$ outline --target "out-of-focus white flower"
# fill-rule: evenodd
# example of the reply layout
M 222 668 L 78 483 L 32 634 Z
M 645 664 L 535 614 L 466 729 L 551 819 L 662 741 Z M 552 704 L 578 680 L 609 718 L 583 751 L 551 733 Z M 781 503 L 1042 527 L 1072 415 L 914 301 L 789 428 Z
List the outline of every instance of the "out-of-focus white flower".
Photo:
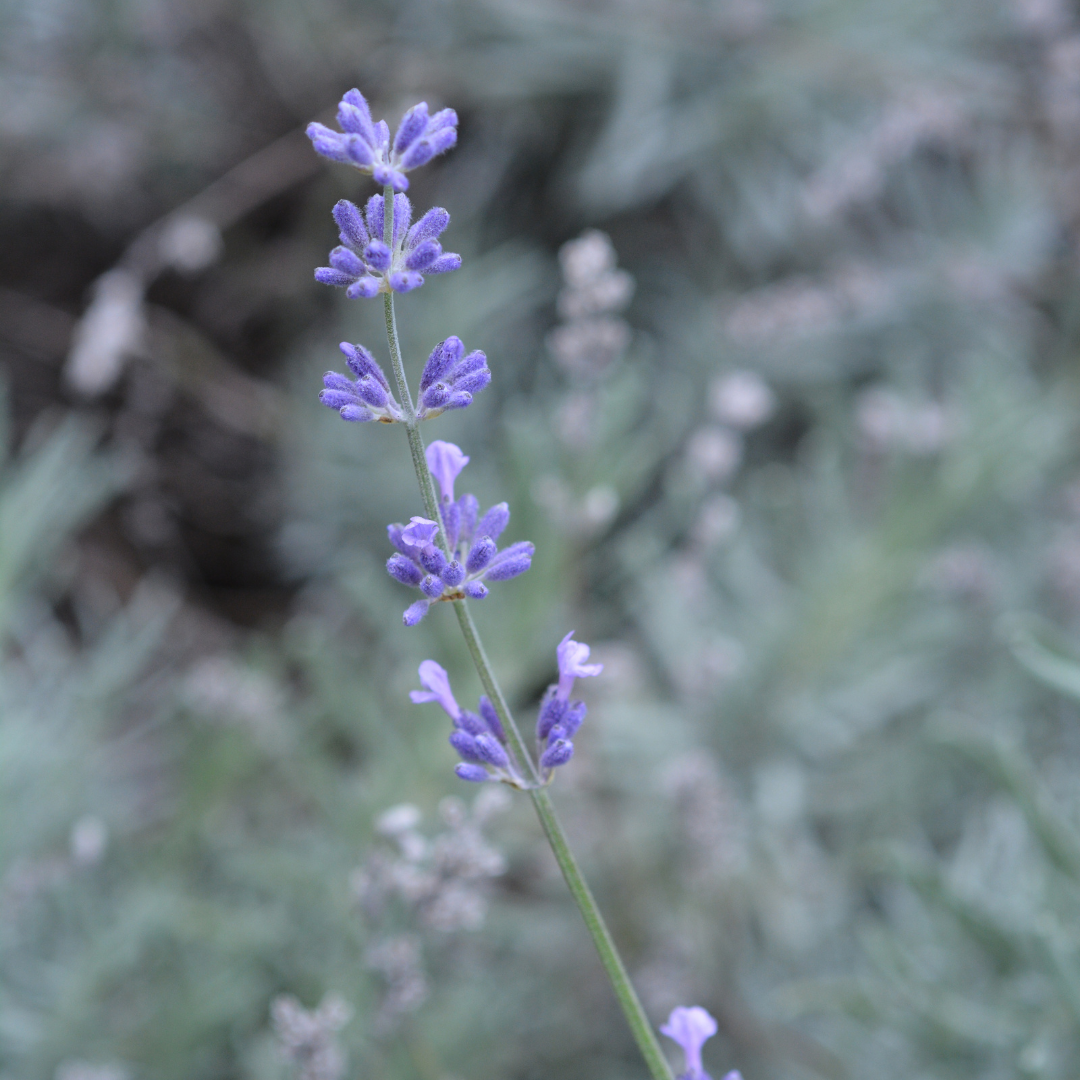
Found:
M 182 273 L 196 273 L 211 265 L 221 254 L 223 243 L 220 231 L 214 223 L 200 216 L 189 214 L 181 214 L 170 219 L 166 224 L 158 240 L 158 252 L 162 261 Z
M 92 815 L 87 815 L 78 819 L 72 827 L 69 844 L 72 859 L 77 865 L 84 866 L 93 865 L 100 861 L 106 850 L 108 842 L 108 829 L 101 819 Z
M 776 403 L 775 396 L 763 379 L 753 371 L 737 370 L 719 377 L 712 382 L 709 389 L 709 403 L 713 415 L 723 423 L 744 431 L 753 429 L 767 421 L 774 411 Z
M 712 547 L 728 539 L 737 532 L 741 519 L 741 512 L 737 501 L 726 494 L 717 494 L 706 500 L 702 505 L 692 529 L 692 540 L 703 547 Z
M 698 429 L 688 439 L 686 454 L 691 470 L 712 482 L 722 482 L 728 479 L 735 473 L 742 459 L 742 441 L 738 434 L 727 428 L 709 424 Z
M 341 1080 L 346 1068 L 346 1056 L 336 1037 L 337 1032 L 343 1028 L 352 1017 L 352 1008 L 338 995 L 328 994 L 314 1011 L 305 1010 L 297 999 L 290 995 L 279 995 L 271 1004 L 272 1023 L 282 1051 L 288 1058 L 299 1066 L 299 1080 Z
M 144 287 L 139 277 L 126 269 L 114 269 L 97 279 L 91 304 L 76 327 L 64 372 L 66 380 L 74 390 L 89 397 L 97 396 L 109 390 L 119 378 L 128 359 L 141 350 L 145 332 L 145 324 L 142 311 Z

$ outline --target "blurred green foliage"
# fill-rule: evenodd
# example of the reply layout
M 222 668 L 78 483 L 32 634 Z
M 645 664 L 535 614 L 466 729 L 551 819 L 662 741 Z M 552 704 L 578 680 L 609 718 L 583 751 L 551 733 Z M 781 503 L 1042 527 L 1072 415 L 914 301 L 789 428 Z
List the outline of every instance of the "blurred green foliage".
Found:
M 448 611 L 402 629 L 408 594 L 384 575 L 385 525 L 419 509 L 402 432 L 341 424 L 315 397 L 343 337 L 384 354 L 380 310 L 313 285 L 310 272 L 333 242 L 332 202 L 368 193 L 348 171 L 320 164 L 296 132 L 356 84 L 392 119 L 419 97 L 462 113 L 461 147 L 413 180 L 416 203 L 446 205 L 463 270 L 402 299 L 398 317 L 412 369 L 448 333 L 489 354 L 495 382 L 468 410 L 429 427 L 471 454 L 464 489 L 514 510 L 508 537 L 537 543 L 534 568 L 474 608 L 491 655 L 525 724 L 554 671 L 553 646 L 572 626 L 605 663 L 574 758 L 553 794 L 652 1016 L 697 1002 L 721 1021 L 705 1064 L 755 1080 L 1071 1080 L 1080 1048 L 1080 489 L 1076 447 L 1080 137 L 1080 17 L 1065 0 L 899 5 L 789 0 L 460 0 L 260 2 L 1 0 L 0 32 L 0 350 L 9 387 L 0 501 L 0 1078 L 15 1080 L 324 1077 L 272 1030 L 271 1002 L 291 993 L 309 1010 L 338 994 L 353 1018 L 323 1040 L 347 1053 L 347 1075 L 386 1080 L 644 1076 L 611 994 L 526 804 L 482 824 L 506 872 L 417 884 L 416 873 L 468 831 L 441 715 L 407 702 L 420 659 L 437 657 L 465 701 L 480 691 Z M 601 371 L 559 362 L 559 247 L 590 225 L 604 229 L 636 284 L 629 347 Z M 70 362 L 97 279 L 118 264 L 134 277 L 96 391 L 77 394 Z M 741 433 L 722 380 L 752 370 L 776 396 L 773 414 Z M 383 815 L 403 802 L 420 808 L 420 824 L 395 833 Z M 456 898 L 458 919 L 432 917 L 434 895 Z

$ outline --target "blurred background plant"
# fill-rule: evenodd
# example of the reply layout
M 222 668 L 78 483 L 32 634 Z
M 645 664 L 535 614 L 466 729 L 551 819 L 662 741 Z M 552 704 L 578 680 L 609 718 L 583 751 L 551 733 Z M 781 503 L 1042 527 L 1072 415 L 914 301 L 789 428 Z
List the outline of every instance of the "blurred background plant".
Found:
M 341 338 L 379 348 L 378 314 L 312 281 L 333 240 L 332 202 L 368 193 L 313 154 L 301 130 L 355 84 L 391 119 L 419 98 L 462 114 L 460 148 L 414 179 L 418 202 L 448 206 L 463 270 L 404 299 L 398 315 L 413 366 L 450 332 L 488 352 L 495 380 L 465 415 L 442 417 L 438 434 L 471 452 L 480 503 L 510 500 L 517 534 L 538 544 L 533 570 L 476 610 L 518 706 L 531 708 L 554 673 L 553 645 L 572 627 L 607 666 L 589 686 L 590 721 L 554 795 L 654 1018 L 694 1001 L 721 1021 L 705 1063 L 752 1079 L 1071 1080 L 1080 1046 L 1080 470 L 1076 445 L 1080 183 L 1080 17 L 1066 0 L 891 5 L 787 0 L 316 0 L 312 3 L 2 0 L 0 26 L 0 343 L 7 393 L 0 503 L 0 1076 L 14 1079 L 612 1077 L 644 1073 L 529 808 L 461 790 L 441 722 L 407 703 L 419 659 L 438 654 L 465 699 L 480 692 L 447 614 L 403 630 L 400 591 L 384 574 L 385 524 L 418 511 L 403 437 L 341 424 L 317 402 Z

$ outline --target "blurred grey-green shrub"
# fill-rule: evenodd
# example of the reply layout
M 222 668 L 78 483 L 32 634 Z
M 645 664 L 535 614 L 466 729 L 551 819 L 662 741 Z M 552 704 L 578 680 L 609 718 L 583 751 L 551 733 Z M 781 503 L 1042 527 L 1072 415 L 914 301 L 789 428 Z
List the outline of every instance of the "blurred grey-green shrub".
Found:
M 1075 643 L 1080 639 L 1080 511 L 1075 453 L 1080 30 L 1073 7 L 1050 0 L 884 6 L 866 2 L 562 3 L 56 4 L 7 2 L 0 9 L 4 212 L 46 208 L 96 229 L 118 253 L 137 230 L 359 85 L 391 113 L 421 96 L 462 111 L 463 142 L 419 197 L 448 206 L 464 269 L 402 303 L 401 329 L 415 357 L 450 332 L 489 353 L 496 382 L 466 415 L 442 420 L 439 435 L 463 443 L 480 501 L 510 500 L 514 536 L 538 543 L 534 570 L 476 609 L 501 671 L 526 711 L 552 675 L 554 643 L 573 625 L 605 660 L 578 755 L 555 794 L 653 1015 L 699 1001 L 722 1021 L 706 1064 L 754 1078 L 1071 1079 L 1080 1028 L 1076 925 L 1078 777 Z M 0 1076 L 69 1079 L 106 1067 L 132 1077 L 279 1077 L 321 1062 L 380 1077 L 636 1076 L 633 1052 L 560 884 L 521 806 L 484 825 L 505 871 L 482 880 L 483 925 L 443 929 L 398 891 L 373 915 L 356 890 L 377 869 L 408 861 L 385 812 L 415 804 L 424 859 L 465 820 L 439 721 L 406 704 L 418 660 L 433 654 L 474 691 L 455 635 L 436 617 L 408 634 L 398 625 L 401 591 L 382 574 L 385 523 L 416 512 L 406 457 L 394 433 L 343 426 L 314 400 L 339 338 L 378 344 L 378 313 L 314 294 L 309 270 L 333 239 L 328 205 L 353 191 L 332 169 L 295 195 L 293 221 L 269 243 L 246 217 L 227 222 L 221 259 L 194 277 L 188 307 L 149 296 L 150 345 L 128 363 L 209 402 L 203 353 L 284 389 L 259 397 L 244 430 L 274 453 L 274 549 L 293 592 L 283 617 L 254 632 L 222 628 L 191 591 L 158 574 L 116 596 L 96 576 L 85 526 L 108 531 L 107 503 L 125 483 L 159 497 L 126 455 L 137 426 L 44 416 L 0 475 L 0 693 Z M 602 373 L 559 365 L 556 249 L 588 224 L 605 229 L 638 288 L 625 317 L 633 335 Z M 749 369 L 772 390 L 776 411 L 752 431 L 735 424 L 724 378 Z M 11 245 L 31 293 L 71 306 L 73 257 L 31 259 Z M 265 368 L 236 345 L 240 326 L 284 309 Z M 321 1017 L 320 1041 L 298 1041 L 299 1008 Z

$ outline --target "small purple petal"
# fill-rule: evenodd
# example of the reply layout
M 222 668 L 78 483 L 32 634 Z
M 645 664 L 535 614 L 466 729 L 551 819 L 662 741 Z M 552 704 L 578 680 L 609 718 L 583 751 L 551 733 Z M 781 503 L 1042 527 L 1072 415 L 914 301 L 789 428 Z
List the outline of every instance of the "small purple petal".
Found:
M 424 165 L 434 157 L 436 152 L 433 143 L 429 140 L 425 139 L 417 142 L 406 152 L 402 159 L 402 164 L 405 169 L 413 169 Z
M 361 251 L 366 247 L 370 240 L 368 233 L 363 221 L 363 217 L 358 207 L 348 200 L 340 200 L 333 209 L 332 214 L 339 228 L 342 243 Z
M 357 377 L 370 376 L 376 380 L 385 390 L 389 391 L 389 384 L 383 371 L 370 352 L 362 345 L 355 345 L 345 342 L 341 342 L 338 347 L 345 357 L 347 364 Z
M 389 277 L 389 283 L 392 290 L 399 293 L 405 293 L 413 290 L 423 285 L 424 281 L 422 275 L 416 272 L 408 271 L 401 271 L 393 273 Z
M 429 122 L 427 102 L 421 102 L 408 110 L 403 117 L 400 123 L 394 139 L 394 150 L 400 154 L 404 153 L 422 134 L 427 129 Z
M 332 160 L 348 164 L 349 160 L 346 149 L 345 137 L 321 124 L 313 122 L 307 126 L 306 133 L 317 153 Z
M 452 720 L 456 721 L 461 716 L 462 711 L 453 695 L 450 685 L 448 674 L 443 667 L 431 659 L 421 662 L 418 671 L 419 679 L 424 690 L 410 692 L 410 699 L 415 703 L 437 702 Z
M 467 540 L 472 538 L 475 532 L 479 507 L 475 496 L 471 494 L 465 494 L 458 500 L 461 516 L 461 528 L 462 536 Z
M 467 762 L 481 763 L 485 760 L 476 744 L 476 737 L 461 729 L 456 729 L 451 734 L 448 740 L 458 754 Z
M 559 739 L 545 750 L 540 758 L 540 766 L 544 769 L 556 768 L 568 762 L 573 755 L 574 749 L 572 742 L 566 739 Z
M 425 409 L 431 411 L 444 409 L 450 399 L 451 395 L 448 385 L 442 382 L 436 382 L 420 394 L 420 403 Z
M 392 258 L 391 249 L 381 240 L 377 239 L 372 241 L 364 248 L 364 261 L 372 268 L 380 272 L 384 272 L 388 270 L 391 264 Z
M 537 738 L 542 742 L 547 739 L 553 727 L 562 720 L 566 712 L 566 704 L 555 697 L 554 688 L 549 687 L 542 701 L 538 714 L 536 729 Z
M 429 574 L 423 578 L 420 584 L 421 591 L 432 600 L 437 599 L 442 594 L 444 587 L 442 582 L 438 577 Z
M 475 744 L 477 751 L 484 762 L 498 768 L 506 768 L 509 764 L 509 758 L 502 746 L 494 736 L 486 733 L 475 736 Z
M 456 559 L 447 565 L 440 574 L 441 578 L 446 585 L 451 587 L 455 587 L 461 584 L 465 576 L 465 568 Z
M 413 587 L 418 587 L 422 578 L 421 572 L 413 562 L 402 554 L 396 553 L 387 560 L 386 567 L 388 573 L 400 583 Z
M 491 507 L 484 515 L 476 527 L 475 531 L 478 536 L 488 536 L 497 541 L 499 537 L 508 525 L 510 518 L 509 508 L 507 502 L 502 502 Z
M 431 544 L 421 549 L 420 556 L 420 562 L 431 574 L 441 575 L 448 563 L 446 555 L 438 548 Z
M 394 218 L 392 238 L 392 246 L 398 247 L 403 236 L 407 234 L 412 215 L 412 204 L 406 195 L 399 193 L 394 195 Z M 407 186 L 407 180 L 404 185 Z
M 401 538 L 404 543 L 416 547 L 423 547 L 434 543 L 438 535 L 438 526 L 436 522 L 414 515 L 410 520 L 410 524 L 402 529 Z
M 460 524 L 460 507 L 456 502 L 448 505 L 444 504 L 440 507 L 440 513 L 442 517 L 445 537 L 451 551 L 455 550 L 458 544 Z
M 452 361 L 446 356 L 445 342 L 439 342 L 431 352 L 422 372 L 419 387 L 421 393 L 441 378 L 451 365 Z
M 485 388 L 491 382 L 491 372 L 486 369 L 473 372 L 461 378 L 455 379 L 454 385 L 456 393 L 465 393 L 474 394 Z
M 486 354 L 480 350 L 474 350 L 464 357 L 461 361 L 455 368 L 453 374 L 454 379 L 457 380 L 470 373 L 486 368 L 487 364 Z
M 437 274 L 449 272 L 460 268 L 461 264 L 461 255 L 454 253 L 446 253 L 441 256 L 433 263 L 425 269 L 425 273 L 430 274 Z
M 338 287 L 345 287 L 350 285 L 354 281 L 353 276 L 336 269 L 329 267 L 318 267 L 314 272 L 315 280 L 327 285 Z
M 462 710 L 460 714 L 455 720 L 455 726 L 474 736 L 482 733 L 486 733 L 488 729 L 483 721 L 478 715 L 467 710 Z
M 660 1032 L 677 1042 L 684 1051 L 686 1062 L 686 1074 L 695 1080 L 705 1075 L 701 1059 L 702 1045 L 718 1031 L 717 1021 L 703 1007 L 677 1007 L 672 1011 L 666 1024 L 660 1027 Z
M 437 238 L 448 226 L 450 219 L 450 215 L 444 208 L 434 207 L 428 211 L 411 227 L 406 236 L 404 247 L 408 250 L 412 250 L 423 242 Z
M 353 278 L 365 275 L 368 271 L 363 261 L 349 248 L 342 246 L 337 246 L 330 253 L 329 260 L 331 267 L 346 274 Z
M 384 199 L 382 195 L 377 194 L 370 197 L 365 206 L 365 218 L 369 234 L 372 239 L 384 240 Z
M 420 622 L 428 612 L 430 604 L 427 600 L 419 600 L 410 606 L 403 614 L 403 623 L 407 626 L 413 626 Z
M 333 389 L 325 389 L 320 392 L 319 398 L 321 403 L 330 408 L 337 410 L 347 406 L 357 404 L 355 394 L 348 391 Z
M 486 723 L 492 734 L 498 738 L 500 742 L 505 742 L 505 736 L 504 731 L 496 710 L 487 695 L 479 697 L 479 711 L 481 716 Z
M 466 567 L 469 574 L 474 574 L 478 573 L 488 566 L 497 553 L 497 546 L 494 540 L 488 535 L 482 535 L 476 539 L 467 556 Z
M 384 409 L 388 402 L 388 394 L 378 382 L 370 376 L 365 376 L 358 381 L 357 392 L 363 401 L 375 409 Z
M 385 120 L 381 120 L 375 125 L 376 137 L 376 144 L 377 148 L 382 148 L 384 152 L 389 151 L 390 143 L 390 139 L 389 128 Z
M 407 257 L 405 263 L 407 269 L 414 271 L 423 271 L 435 261 L 442 252 L 441 244 L 434 240 L 429 240 L 417 246 Z
M 346 392 L 355 397 L 355 385 L 347 376 L 335 371 L 327 371 L 323 377 L 324 387 L 329 390 L 334 390 Z
M 429 471 L 438 484 L 443 502 L 454 502 L 454 482 L 470 459 L 457 445 L 441 440 L 435 440 L 427 447 L 425 455 Z
M 587 705 L 582 701 L 575 701 L 568 708 L 561 724 L 568 738 L 572 738 L 580 727 L 587 713 Z
M 480 765 L 464 763 L 460 763 L 455 766 L 455 772 L 458 777 L 469 782 L 484 782 L 494 778 Z
M 370 276 L 366 276 L 361 278 L 353 284 L 346 290 L 346 294 L 350 299 L 367 298 L 373 297 L 379 293 L 380 282 L 377 278 Z
M 360 91 L 354 87 L 344 95 L 338 109 L 338 123 L 344 131 L 360 135 L 374 148 L 377 138 L 368 103 Z
M 430 117 L 427 130 L 429 135 L 434 132 L 447 128 L 456 128 L 458 121 L 458 114 L 451 108 L 446 108 L 434 114 Z
M 523 573 L 529 569 L 534 552 L 534 545 L 529 542 L 522 542 L 512 546 L 499 554 L 484 574 L 487 581 L 499 581 L 508 580 Z
M 485 585 L 479 581 L 470 581 L 464 587 L 464 591 L 466 595 L 473 599 L 479 600 L 483 599 L 487 596 L 489 591 Z
M 403 538 L 404 527 L 397 523 L 387 525 L 387 530 L 388 538 L 393 546 L 400 552 L 408 556 L 411 545 L 408 544 Z
M 362 136 L 352 135 L 345 140 L 345 148 L 350 162 L 362 169 L 367 169 L 372 167 L 374 160 L 373 148 Z
M 560 677 L 558 687 L 559 698 L 567 701 L 576 678 L 599 676 L 603 669 L 603 664 L 587 664 L 590 653 L 590 647 L 583 643 L 572 641 L 574 630 L 565 636 L 557 647 L 557 660 Z

